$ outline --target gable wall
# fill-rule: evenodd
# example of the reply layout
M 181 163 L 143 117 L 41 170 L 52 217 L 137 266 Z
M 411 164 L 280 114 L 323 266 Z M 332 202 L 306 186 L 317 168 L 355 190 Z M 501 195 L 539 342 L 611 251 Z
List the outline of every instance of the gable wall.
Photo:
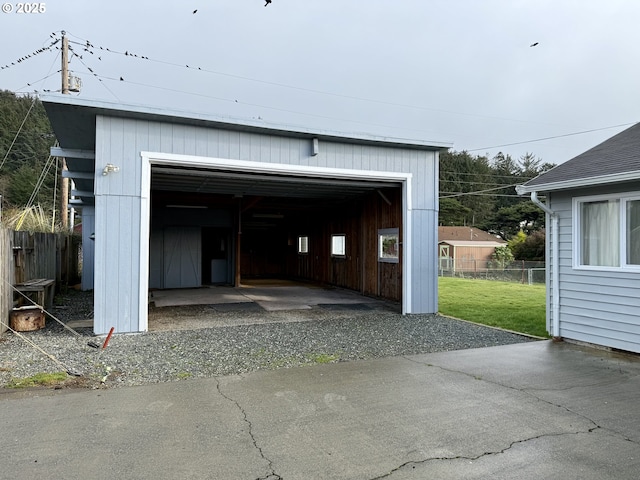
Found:
M 115 325 L 117 332 L 139 331 L 138 323 L 142 306 L 148 302 L 140 288 L 141 243 L 149 240 L 139 238 L 139 225 L 147 220 L 141 214 L 149 200 L 140 193 L 142 170 L 140 151 L 148 151 L 306 166 L 412 173 L 411 203 L 412 237 L 414 249 L 410 256 L 414 281 L 411 285 L 411 312 L 416 313 L 435 313 L 437 309 L 437 272 L 436 268 L 438 152 L 319 141 L 319 155 L 311 156 L 311 140 L 278 136 L 101 116 L 96 117 L 95 228 L 95 332 L 102 335 Z M 108 162 L 119 167 L 119 172 L 102 175 L 102 170 Z
M 636 185 L 612 188 L 593 188 L 553 194 L 549 196 L 551 209 L 559 214 L 559 239 L 560 329 L 561 337 L 640 353 L 640 272 L 613 272 L 573 269 L 572 196 L 581 196 L 628 192 L 640 189 L 640 184 Z M 553 293 L 553 285 L 547 292 L 549 304 Z

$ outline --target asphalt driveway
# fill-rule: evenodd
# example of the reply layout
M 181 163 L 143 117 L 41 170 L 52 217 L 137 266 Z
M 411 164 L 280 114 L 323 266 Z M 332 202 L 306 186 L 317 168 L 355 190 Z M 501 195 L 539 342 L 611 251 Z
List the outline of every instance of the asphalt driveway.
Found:
M 640 465 L 640 357 L 545 341 L 485 348 L 310 366 L 106 390 L 40 391 L 0 396 L 2 476 L 6 478 L 110 478 L 306 479 L 532 479 L 637 479 Z

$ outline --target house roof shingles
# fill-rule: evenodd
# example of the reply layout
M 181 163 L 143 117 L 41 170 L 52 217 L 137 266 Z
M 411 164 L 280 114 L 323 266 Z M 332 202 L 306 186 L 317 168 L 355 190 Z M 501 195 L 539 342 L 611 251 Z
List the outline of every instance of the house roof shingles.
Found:
M 564 163 L 559 165 L 524 184 L 522 191 L 536 191 L 553 190 L 557 188 L 567 188 L 569 181 L 577 186 L 590 184 L 598 180 L 605 182 L 608 176 L 611 182 L 625 174 L 632 174 L 637 171 L 640 179 L 640 122 L 614 136 L 585 152 Z

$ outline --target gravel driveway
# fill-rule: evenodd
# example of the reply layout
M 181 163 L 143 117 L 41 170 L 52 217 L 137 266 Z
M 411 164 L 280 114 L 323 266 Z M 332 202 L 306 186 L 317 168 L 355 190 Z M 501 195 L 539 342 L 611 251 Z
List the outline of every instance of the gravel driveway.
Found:
M 244 373 L 262 369 L 286 368 L 313 364 L 476 348 L 535 341 L 528 337 L 437 315 L 403 315 L 385 310 L 367 311 L 316 308 L 305 312 L 282 312 L 276 313 L 232 311 L 216 312 L 203 306 L 192 308 L 189 314 L 222 316 L 225 320 L 215 327 L 175 331 L 161 331 L 130 335 L 114 335 L 105 349 L 96 349 L 87 345 L 91 340 L 101 345 L 104 339 L 93 337 L 91 328 L 76 329 L 78 336 L 48 318 L 46 329 L 21 334 L 53 357 L 55 361 L 10 332 L 0 335 L 0 388 L 5 386 L 13 379 L 26 377 L 42 372 L 71 371 L 82 375 L 68 379 L 67 386 L 106 388 Z M 91 318 L 93 301 L 90 293 L 70 291 L 51 312 L 62 321 Z M 264 319 L 265 315 L 273 315 L 273 322 L 253 323 L 252 317 Z M 155 309 L 153 316 L 161 315 L 161 309 Z

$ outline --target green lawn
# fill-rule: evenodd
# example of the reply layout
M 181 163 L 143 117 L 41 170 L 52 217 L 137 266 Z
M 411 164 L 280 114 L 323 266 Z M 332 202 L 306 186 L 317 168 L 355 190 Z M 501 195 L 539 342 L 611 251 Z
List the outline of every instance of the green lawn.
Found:
M 545 325 L 545 285 L 541 284 L 527 285 L 495 281 L 439 277 L 439 313 L 457 318 L 528 334 L 544 337 L 548 337 Z

